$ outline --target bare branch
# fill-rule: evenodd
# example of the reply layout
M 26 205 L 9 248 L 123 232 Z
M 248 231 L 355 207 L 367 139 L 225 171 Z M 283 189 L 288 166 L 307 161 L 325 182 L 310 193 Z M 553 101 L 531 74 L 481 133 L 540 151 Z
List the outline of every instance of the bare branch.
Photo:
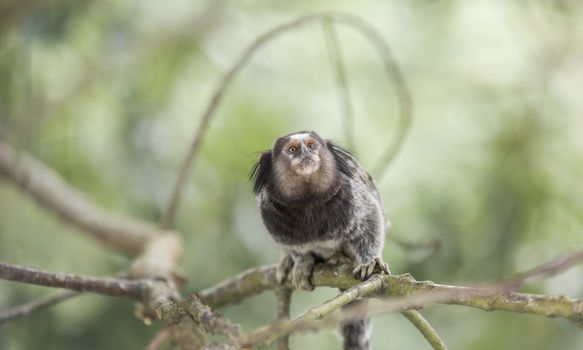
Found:
M 6 264 L 0 266 L 0 278 L 52 287 L 65 288 L 114 296 L 124 296 L 142 301 L 154 311 L 155 315 L 169 325 L 178 325 L 172 329 L 176 336 L 192 344 L 198 344 L 195 340 L 203 336 L 195 330 L 196 325 L 177 302 L 181 299 L 176 284 L 177 276 L 176 271 L 182 252 L 182 240 L 176 232 L 160 230 L 151 224 L 140 220 L 121 217 L 95 206 L 67 184 L 51 169 L 32 157 L 16 151 L 6 143 L 0 142 L 0 174 L 17 185 L 44 207 L 110 246 L 129 254 L 139 254 L 132 264 L 128 276 L 141 280 L 120 279 L 105 277 L 90 277 L 44 271 Z
M 348 148 L 355 152 L 354 145 L 354 110 L 350 93 L 349 83 L 347 75 L 342 51 L 335 27 L 334 26 L 333 19 L 329 18 L 322 21 L 323 29 L 332 67 L 332 70 L 336 81 L 339 103 L 341 110 L 342 118 L 344 122 L 343 128 L 345 132 L 345 136 Z
M 133 278 L 139 278 L 154 279 L 157 283 L 151 284 L 146 298 L 143 302 L 155 311 L 157 317 L 162 320 L 168 325 L 177 325 L 184 320 L 188 323 L 192 323 L 192 319 L 187 316 L 186 312 L 179 303 L 180 299 L 180 295 L 175 277 L 178 264 L 183 252 L 182 241 L 179 234 L 172 232 L 158 235 L 151 239 L 145 248 L 143 253 L 135 259 L 129 271 L 129 276 Z M 181 328 L 180 333 L 185 336 L 183 331 Z
M 393 142 L 389 146 L 377 170 L 380 180 L 387 166 L 396 155 L 399 150 L 410 123 L 412 106 L 410 95 L 398 66 L 394 60 L 388 44 L 379 32 L 364 20 L 356 16 L 348 14 L 331 12 L 325 12 L 303 16 L 278 26 L 266 32 L 253 41 L 242 53 L 219 81 L 208 104 L 201 117 L 193 138 L 182 165 L 161 221 L 161 227 L 166 228 L 171 226 L 179 203 L 182 190 L 190 174 L 193 162 L 202 142 L 210 121 L 221 102 L 223 97 L 234 78 L 260 48 L 275 38 L 282 34 L 312 22 L 329 21 L 346 26 L 360 33 L 371 43 L 382 60 L 384 68 L 396 89 L 400 108 L 400 123 Z
M 529 280 L 537 278 L 548 278 L 554 276 L 575 265 L 583 261 L 583 250 L 580 250 L 573 253 L 561 256 L 558 257 L 548 262 L 526 271 L 515 275 L 515 276 L 499 284 L 497 288 L 506 289 L 517 289 Z
M 167 341 L 171 334 L 171 332 L 169 328 L 164 328 L 156 334 L 148 344 L 145 349 L 146 350 L 156 350 L 160 349 L 163 344 Z
M 186 311 L 192 316 L 194 320 L 202 325 L 206 332 L 213 334 L 223 335 L 227 337 L 232 341 L 236 342 L 241 337 L 242 331 L 240 326 L 233 323 L 221 315 L 202 303 L 196 293 L 191 293 L 188 300 L 183 305 Z
M 81 294 L 79 292 L 71 291 L 62 291 L 55 294 L 35 301 L 29 302 L 25 304 L 19 305 L 5 311 L 0 314 L 0 326 L 4 323 L 9 322 L 28 315 L 34 312 L 54 305 L 70 299 Z
M 292 292 L 292 289 L 281 287 L 277 287 L 273 290 L 276 297 L 277 316 L 277 320 L 284 321 L 289 319 L 290 315 L 290 308 Z M 289 335 L 278 338 L 277 341 L 277 350 L 289 350 Z
M 219 308 L 229 304 L 236 304 L 247 298 L 267 290 L 275 288 L 278 284 L 275 277 L 275 266 L 262 266 L 247 270 L 212 287 L 206 289 L 197 293 L 203 303 L 214 308 Z
M 0 262 L 0 279 L 9 280 L 23 283 L 32 284 L 49 287 L 69 289 L 80 292 L 90 292 L 118 297 L 120 296 L 140 300 L 144 297 L 145 287 L 146 281 L 122 279 L 118 278 L 85 276 L 66 273 L 59 273 Z
M 448 348 L 435 330 L 430 324 L 418 311 L 414 310 L 407 310 L 400 313 L 403 315 L 418 329 L 430 344 L 434 350 L 447 350 Z
M 428 261 L 434 258 L 439 252 L 441 248 L 441 241 L 438 239 L 433 239 L 425 241 L 411 241 L 400 238 L 393 235 L 388 235 L 387 239 L 395 243 L 405 250 L 425 250 L 427 251 L 426 255 L 419 259 L 418 263 L 423 263 Z
M 64 182 L 57 173 L 34 158 L 22 152 L 17 151 L 9 145 L 0 140 L 0 175 L 18 185 L 23 192 L 29 195 L 46 209 L 56 214 L 68 222 L 80 228 L 105 244 L 127 254 L 134 254 L 139 253 L 149 239 L 160 231 L 155 226 L 139 220 L 122 217 L 98 207 L 93 204 L 77 191 Z

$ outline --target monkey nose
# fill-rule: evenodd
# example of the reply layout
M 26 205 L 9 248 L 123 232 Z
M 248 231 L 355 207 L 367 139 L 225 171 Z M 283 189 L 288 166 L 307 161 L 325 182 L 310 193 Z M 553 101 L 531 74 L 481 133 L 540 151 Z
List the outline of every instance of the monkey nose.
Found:
M 302 143 L 300 151 L 300 155 L 302 159 L 307 157 L 309 154 L 309 149 L 303 144 Z

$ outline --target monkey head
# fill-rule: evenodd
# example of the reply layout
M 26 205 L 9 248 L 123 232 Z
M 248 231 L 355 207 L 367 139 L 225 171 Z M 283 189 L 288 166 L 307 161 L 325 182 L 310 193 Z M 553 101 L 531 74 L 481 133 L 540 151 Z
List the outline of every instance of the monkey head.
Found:
M 272 157 L 276 160 L 275 165 L 277 171 L 281 173 L 286 172 L 290 175 L 294 175 L 307 178 L 313 175 L 319 171 L 323 162 L 327 162 L 327 154 L 326 143 L 316 133 L 310 132 L 301 132 L 284 136 L 277 139 L 272 149 Z
M 329 141 L 323 139 L 314 132 L 302 131 L 277 138 L 272 148 L 262 153 L 260 158 L 251 171 L 251 177 L 254 182 L 253 191 L 258 194 L 265 188 L 271 196 L 289 202 L 302 200 L 308 198 L 314 198 L 325 194 L 334 193 L 330 190 L 339 187 L 342 173 L 352 177 L 350 167 L 346 162 L 347 157 L 343 155 L 348 152 Z

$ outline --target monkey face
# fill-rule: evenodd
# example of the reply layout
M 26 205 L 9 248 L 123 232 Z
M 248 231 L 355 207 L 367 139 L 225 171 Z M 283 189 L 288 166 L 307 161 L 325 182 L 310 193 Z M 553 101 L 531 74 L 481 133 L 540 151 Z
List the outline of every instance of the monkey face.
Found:
M 320 152 L 322 147 L 326 147 L 319 136 L 314 133 L 296 133 L 281 138 L 276 141 L 275 149 L 279 152 L 280 157 L 287 163 L 290 170 L 297 175 L 302 176 L 309 176 L 320 170 L 321 161 Z

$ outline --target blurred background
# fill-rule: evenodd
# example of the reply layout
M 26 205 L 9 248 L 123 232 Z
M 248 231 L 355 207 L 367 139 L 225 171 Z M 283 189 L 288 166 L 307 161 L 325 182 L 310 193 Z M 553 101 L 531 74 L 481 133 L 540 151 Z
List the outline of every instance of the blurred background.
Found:
M 383 255 L 394 273 L 410 272 L 417 278 L 452 284 L 497 280 L 583 246 L 583 6 L 578 0 L 470 1 L 188 1 L 15 1 L 0 2 L 0 137 L 40 158 L 95 202 L 113 211 L 157 222 L 198 121 L 219 78 L 254 38 L 275 25 L 313 11 L 340 10 L 359 15 L 378 28 L 387 39 L 411 89 L 415 111 L 411 128 L 400 152 L 379 184 L 393 227 Z M 347 145 L 334 77 L 321 25 L 314 24 L 284 35 L 261 50 L 231 86 L 211 125 L 183 196 L 176 223 L 187 244 L 182 267 L 188 279 L 187 290 L 200 290 L 246 269 L 275 262 L 280 254 L 261 224 L 247 176 L 258 151 L 269 148 L 277 136 L 307 128 Z M 0 349 L 142 349 L 161 325 L 146 326 L 133 316 L 133 304 L 124 300 L 86 295 L 0 327 Z M 7 182 L 0 179 L 0 260 L 58 271 L 102 275 L 123 269 L 129 262 L 47 213 Z M 568 322 L 530 315 L 483 311 L 453 306 L 432 306 L 422 311 L 452 349 L 583 349 L 583 332 Z M 347 66 L 355 112 L 353 149 L 367 168 L 374 168 L 395 134 L 399 120 L 395 89 L 384 75 L 382 65 L 371 46 L 355 33 L 340 27 L 338 34 Z M 420 334 L 398 313 L 374 319 L 373 349 L 430 349 Z M 267 293 L 221 310 L 249 330 L 273 319 L 275 312 L 274 297 Z M 557 277 L 526 287 L 524 291 L 583 297 L 583 268 L 574 268 Z M 48 289 L 0 281 L 0 310 L 55 292 Z M 339 349 L 335 332 L 329 331 L 292 337 L 292 349 Z M 294 293 L 293 315 L 336 294 L 335 290 L 321 288 L 312 293 Z M 428 249 L 406 247 L 396 241 L 427 242 L 438 239 L 441 247 L 433 257 Z

